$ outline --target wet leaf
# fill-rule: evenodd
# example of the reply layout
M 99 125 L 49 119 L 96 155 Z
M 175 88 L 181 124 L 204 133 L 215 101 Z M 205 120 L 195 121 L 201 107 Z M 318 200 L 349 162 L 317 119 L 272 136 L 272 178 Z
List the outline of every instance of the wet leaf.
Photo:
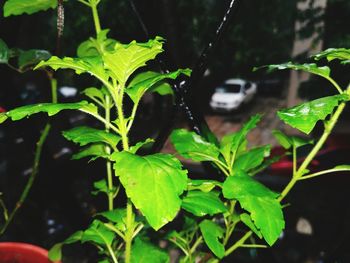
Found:
M 311 132 L 319 120 L 325 120 L 326 117 L 333 112 L 340 102 L 349 100 L 348 95 L 344 94 L 340 94 L 342 95 L 337 95 L 325 97 L 318 99 L 296 106 L 292 108 L 281 110 L 278 113 L 279 118 L 289 125 L 307 134 Z

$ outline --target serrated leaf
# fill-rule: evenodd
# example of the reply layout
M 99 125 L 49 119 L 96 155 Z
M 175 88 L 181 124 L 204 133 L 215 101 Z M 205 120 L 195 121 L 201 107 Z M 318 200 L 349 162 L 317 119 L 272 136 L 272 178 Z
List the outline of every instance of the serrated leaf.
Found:
M 238 131 L 234 133 L 226 135 L 223 137 L 220 143 L 220 151 L 223 155 L 226 161 L 230 159 L 230 156 L 232 153 L 234 158 L 238 157 L 238 156 L 240 152 L 244 152 L 246 147 L 247 142 L 246 137 L 249 132 L 256 127 L 257 123 L 260 121 L 261 117 L 262 116 L 258 114 L 250 118 L 250 120 L 244 124 L 242 128 Z
M 78 144 L 81 146 L 84 146 L 91 143 L 105 143 L 109 145 L 113 148 L 115 149 L 117 144 L 121 139 L 121 137 L 113 133 L 109 133 L 103 130 L 96 129 L 85 126 L 80 126 L 82 127 L 77 127 L 67 131 L 63 131 L 63 135 L 66 139 Z
M 169 222 L 173 220 L 180 208 L 181 202 L 180 196 L 187 187 L 187 171 L 182 169 L 181 164 L 177 159 L 170 155 L 166 154 L 156 154 L 141 157 L 128 152 L 121 152 L 112 154 L 112 160 L 115 161 L 114 169 L 122 184 L 126 190 L 127 195 L 132 201 L 136 208 L 138 208 L 146 218 L 148 222 L 153 228 L 157 230 Z
M 23 72 L 24 71 L 28 70 L 33 67 L 40 62 L 40 61 L 49 59 L 51 57 L 51 53 L 49 51 L 45 50 L 32 49 L 30 50 L 24 51 L 19 54 L 18 60 L 18 64 L 19 70 Z
M 87 157 L 91 157 L 90 161 L 96 160 L 96 159 L 101 157 L 102 158 L 109 159 L 110 156 L 106 153 L 105 149 L 105 145 L 101 144 L 93 144 L 93 145 L 83 148 L 82 150 L 72 156 L 71 160 L 76 160 L 81 159 Z
M 173 131 L 170 137 L 171 141 L 175 148 L 178 153 L 182 156 L 186 158 L 192 159 L 194 161 L 212 161 L 218 159 L 220 153 L 218 148 L 213 144 L 206 141 L 200 136 L 193 132 L 188 131 L 184 129 L 178 129 Z
M 58 261 L 62 259 L 62 246 L 68 244 L 74 243 L 80 241 L 82 237 L 83 233 L 83 231 L 77 231 L 69 237 L 64 241 L 56 244 L 49 250 L 48 255 L 49 259 L 52 261 Z
M 219 258 L 223 258 L 225 254 L 225 250 L 224 245 L 218 240 L 223 237 L 224 231 L 220 226 L 209 220 L 203 220 L 199 225 L 202 234 L 205 242 L 211 251 Z
M 188 184 L 188 189 L 189 191 L 194 190 L 199 190 L 203 192 L 209 192 L 217 186 L 220 186 L 221 188 L 222 183 L 214 180 L 195 180 L 189 179 Z
M 30 105 L 19 107 L 2 114 L 0 118 L 0 122 L 5 120 L 10 117 L 12 121 L 16 121 L 32 115 L 37 113 L 44 112 L 48 114 L 48 116 L 52 116 L 58 113 L 63 110 L 76 110 L 83 109 L 89 106 L 90 104 L 86 101 L 80 101 L 82 102 L 72 103 L 42 103 Z M 5 117 L 4 115 L 6 115 L 6 119 Z
M 342 64 L 345 64 L 350 63 L 350 49 L 342 48 L 330 48 L 326 50 L 325 50 L 314 56 L 313 56 L 315 60 L 319 60 L 323 58 L 325 58 L 329 61 L 336 60 L 334 59 L 340 60 Z
M 147 145 L 149 145 L 153 143 L 154 143 L 154 139 L 148 138 L 144 141 L 139 142 L 134 145 L 130 147 L 129 152 L 133 153 L 134 154 L 141 148 Z
M 264 145 L 266 146 L 259 147 L 249 150 L 249 151 L 242 154 L 235 160 L 233 167 L 234 172 L 237 171 L 242 171 L 247 172 L 254 168 L 258 167 L 264 160 L 264 159 L 270 155 L 270 151 L 271 147 L 270 145 Z
M 131 256 L 131 263 L 166 263 L 170 262 L 170 259 L 168 254 L 164 251 L 147 241 L 143 240 L 139 238 L 136 238 L 134 243 L 132 247 Z
M 130 98 L 136 103 L 137 103 L 146 91 L 152 91 L 150 92 L 156 91 L 165 94 L 170 91 L 168 90 L 169 86 L 162 85 L 165 79 L 175 79 L 181 74 L 189 76 L 192 70 L 186 69 L 179 69 L 179 70 L 172 72 L 164 74 L 150 71 L 141 73 L 136 76 L 130 83 L 126 91 Z M 171 92 L 173 90 L 170 88 Z
M 302 70 L 302 71 L 328 78 L 330 75 L 330 69 L 328 66 L 324 66 L 320 67 L 316 64 L 314 63 L 306 64 L 308 63 L 302 64 L 297 64 L 292 62 L 288 62 L 288 63 L 277 64 L 269 65 L 257 68 L 254 69 L 254 70 L 262 68 L 267 68 L 267 71 L 270 72 L 278 70 L 290 69 L 297 70 Z
M 51 8 L 53 9 L 57 7 L 57 0 L 8 0 L 5 2 L 4 9 L 4 17 L 7 17 L 11 15 L 20 15 L 25 13 L 29 15 L 40 11 L 45 11 Z
M 244 213 L 240 215 L 240 220 L 250 229 L 261 239 L 262 238 L 262 234 L 261 233 L 256 227 L 253 222 L 251 218 L 247 213 Z
M 311 132 L 319 120 L 325 120 L 326 117 L 333 112 L 334 108 L 338 106 L 340 102 L 349 100 L 348 95 L 344 94 L 340 94 L 342 95 L 337 95 L 325 97 L 308 102 L 291 108 L 278 111 L 279 118 L 289 125 L 307 134 Z
M 70 69 L 74 70 L 76 74 L 89 73 L 97 78 L 104 83 L 108 82 L 109 77 L 108 73 L 104 70 L 102 58 L 98 56 L 93 57 L 75 58 L 68 57 L 60 58 L 56 56 L 52 56 L 49 60 L 45 61 L 41 61 L 33 70 L 43 67 L 50 67 L 55 70 L 62 69 Z
M 231 176 L 226 179 L 223 185 L 223 194 L 225 198 L 238 200 L 242 208 L 249 212 L 252 219 L 255 225 L 259 230 L 268 244 L 270 245 L 274 244 L 280 235 L 284 227 L 284 222 L 282 208 L 277 199 L 278 194 L 272 191 L 246 174 L 242 173 L 239 175 Z
M 182 206 L 182 208 L 196 216 L 200 217 L 208 214 L 212 215 L 225 212 L 228 210 L 224 204 L 216 194 L 212 192 L 193 191 L 189 191 L 183 199 Z
M 10 52 L 8 47 L 6 43 L 0 38 L 0 64 L 7 64 L 9 59 L 10 54 L 8 53 Z
M 90 226 L 83 233 L 81 240 L 82 243 L 89 242 L 93 242 L 99 245 L 106 245 L 111 246 L 112 243 L 115 237 L 115 234 L 105 226 L 102 222 L 98 220 L 94 220 Z
M 114 48 L 114 52 L 110 53 L 103 53 L 103 59 L 105 63 L 105 68 L 109 70 L 112 77 L 120 83 L 124 85 L 127 81 L 131 74 L 136 70 L 146 65 L 146 62 L 155 58 L 157 54 L 161 53 L 163 51 L 162 47 L 163 39 L 158 37 L 145 43 L 138 43 L 134 41 L 126 45 L 117 43 Z

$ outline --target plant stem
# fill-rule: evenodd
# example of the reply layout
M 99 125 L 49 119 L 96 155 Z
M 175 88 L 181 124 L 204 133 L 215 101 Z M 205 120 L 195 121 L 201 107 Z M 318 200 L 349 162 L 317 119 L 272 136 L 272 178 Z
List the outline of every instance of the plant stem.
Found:
M 228 256 L 230 254 L 242 245 L 243 245 L 246 240 L 252 235 L 252 231 L 248 231 L 242 238 L 238 240 L 235 244 L 225 251 L 225 256 Z
M 134 229 L 134 215 L 132 210 L 133 208 L 132 204 L 130 199 L 128 197 L 127 204 L 127 208 L 126 226 L 125 241 L 126 245 L 125 246 L 125 261 L 126 263 L 130 263 L 131 261 L 131 246 L 133 237 Z
M 98 13 L 97 8 L 98 2 L 97 2 L 94 0 L 90 0 L 90 5 L 92 12 L 95 27 L 96 35 L 98 35 L 101 30 L 100 22 Z

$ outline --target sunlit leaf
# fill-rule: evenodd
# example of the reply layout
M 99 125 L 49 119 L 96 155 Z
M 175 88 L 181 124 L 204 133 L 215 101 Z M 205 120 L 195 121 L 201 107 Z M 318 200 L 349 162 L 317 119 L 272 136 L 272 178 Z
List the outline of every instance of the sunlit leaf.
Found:
M 138 142 L 134 145 L 130 147 L 129 152 L 134 153 L 134 154 L 141 148 L 145 146 L 150 145 L 153 143 L 154 143 L 154 139 L 149 138 L 144 141 Z
M 96 214 L 99 216 L 101 216 L 105 218 L 110 222 L 116 223 L 115 224 L 115 228 L 116 226 L 118 230 L 125 231 L 126 229 L 126 209 L 122 209 L 118 208 L 120 209 L 115 209 L 111 211 L 106 211 Z
M 199 224 L 201 232 L 203 236 L 205 242 L 211 251 L 219 258 L 223 258 L 225 254 L 225 250 L 224 245 L 218 240 L 223 237 L 224 231 L 221 227 L 212 221 L 208 220 L 204 220 Z
M 262 238 L 262 234 L 261 233 L 256 227 L 253 222 L 251 218 L 247 213 L 244 213 L 240 215 L 240 218 L 243 223 L 257 235 L 260 239 Z
M 146 218 L 148 222 L 153 228 L 157 230 L 169 222 L 173 220 L 180 208 L 181 202 L 180 196 L 187 187 L 187 171 L 182 169 L 181 163 L 177 159 L 170 155 L 164 154 L 157 154 L 145 156 L 138 156 L 128 152 L 120 152 L 112 155 L 112 159 L 116 162 L 114 166 L 116 173 L 125 189 L 128 197 L 131 199 L 136 208 L 138 208 Z
M 114 48 L 114 52 L 109 52 L 102 54 L 104 55 L 103 59 L 105 64 L 105 68 L 109 70 L 112 77 L 120 83 L 124 85 L 127 81 L 130 75 L 136 70 L 143 66 L 145 66 L 147 61 L 154 59 L 156 55 L 162 52 L 163 39 L 160 37 L 156 37 L 156 38 L 145 43 L 138 43 L 134 41 L 126 45 L 117 43 Z
M 242 208 L 249 212 L 252 219 L 255 225 L 259 230 L 268 244 L 270 245 L 274 244 L 280 235 L 284 227 L 284 220 L 281 206 L 277 199 L 278 194 L 272 191 L 246 174 L 242 173 L 239 175 L 231 176 L 226 179 L 223 185 L 223 193 L 225 198 L 237 200 L 240 204 Z
M 334 59 L 340 60 L 342 64 L 346 64 L 350 63 L 350 49 L 342 48 L 330 48 L 326 50 L 321 52 L 320 53 L 315 55 L 314 58 L 315 60 L 319 60 L 323 58 L 325 58 L 329 61 L 336 60 Z
M 63 136 L 68 140 L 72 141 L 82 146 L 92 143 L 101 143 L 101 142 L 109 144 L 112 148 L 115 148 L 118 143 L 121 139 L 121 137 L 113 133 L 106 132 L 105 130 L 101 130 L 92 128 L 85 126 L 80 126 L 82 127 L 77 127 L 70 130 L 66 131 L 63 132 Z
M 279 118 L 289 125 L 307 134 L 311 132 L 319 120 L 325 120 L 326 117 L 333 112 L 334 108 L 338 106 L 340 102 L 349 100 L 349 96 L 345 94 L 340 94 L 342 95 L 337 95 L 325 97 L 308 102 L 302 104 L 291 108 L 278 111 Z
M 88 97 L 89 98 L 94 101 L 96 101 L 102 105 L 106 104 L 105 103 L 105 99 L 106 91 L 105 93 L 104 89 L 99 89 L 94 87 L 91 87 L 84 89 L 81 93 Z
M 41 11 L 45 11 L 51 8 L 53 9 L 57 7 L 57 0 L 8 0 L 5 2 L 4 9 L 4 16 L 7 17 L 11 15 L 20 15 L 25 13 L 30 15 L 31 14 Z
M 264 146 L 255 148 L 248 151 L 240 155 L 235 161 L 233 167 L 233 171 L 237 171 L 241 170 L 247 172 L 254 168 L 258 167 L 264 160 L 264 158 L 268 157 L 270 153 L 271 146 L 270 145 L 266 145 Z
M 115 234 L 105 226 L 102 222 L 98 220 L 94 220 L 90 226 L 83 233 L 81 240 L 82 243 L 89 242 L 93 242 L 99 245 L 106 245 L 111 246 L 112 243 L 115 237 Z
M 134 243 L 132 247 L 131 256 L 131 263 L 166 263 L 170 262 L 170 259 L 168 253 L 162 250 L 151 243 L 147 241 L 143 240 L 139 238 L 136 238 Z
M 25 51 L 24 51 L 19 54 L 18 61 L 18 66 L 20 71 L 25 71 L 32 68 L 33 67 L 40 62 L 40 61 L 49 59 L 51 56 L 50 52 L 46 50 L 42 50 L 33 49 Z
M 72 103 L 42 103 L 30 105 L 19 107 L 4 113 L 1 113 L 0 119 L 0 123 L 4 121 L 8 118 L 11 118 L 12 121 L 16 121 L 32 115 L 37 113 L 44 112 L 48 114 L 48 116 L 51 116 L 56 114 L 63 110 L 80 110 L 90 106 L 90 104 L 86 101 L 80 101 L 82 102 Z
M 184 157 L 191 159 L 195 161 L 212 161 L 218 159 L 220 153 L 218 148 L 213 144 L 206 141 L 200 136 L 193 132 L 188 131 L 184 129 L 178 129 L 173 131 L 170 137 L 171 141 L 173 144 L 177 152 Z
M 4 64 L 8 63 L 9 57 L 9 52 L 10 52 L 8 47 L 6 43 L 0 38 L 0 64 L 1 64 L 5 63 Z
M 194 191 L 190 191 L 184 196 L 182 204 L 182 208 L 191 213 L 195 215 L 200 217 L 208 214 L 212 215 L 225 212 L 227 211 L 227 209 L 223 202 L 220 199 L 216 193 L 210 192 Z
M 106 179 L 101 179 L 103 180 L 95 181 L 93 185 L 95 190 L 91 192 L 94 195 L 96 195 L 101 192 L 107 194 L 109 192 L 107 183 Z
M 188 190 L 199 190 L 203 192 L 209 192 L 217 186 L 221 186 L 222 184 L 223 183 L 213 180 L 195 180 L 189 179 L 188 184 Z

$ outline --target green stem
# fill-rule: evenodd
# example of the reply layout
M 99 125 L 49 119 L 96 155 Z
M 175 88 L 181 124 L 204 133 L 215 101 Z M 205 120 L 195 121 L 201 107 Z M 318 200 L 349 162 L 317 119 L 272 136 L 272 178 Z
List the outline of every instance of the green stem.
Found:
M 338 85 L 336 81 L 332 80 L 334 79 L 330 77 L 324 77 L 329 81 L 330 81 L 332 85 L 336 88 L 339 93 L 342 94 L 343 92 L 339 85 Z
M 133 238 L 134 232 L 134 219 L 133 206 L 130 199 L 128 199 L 127 202 L 127 211 L 126 224 L 125 243 L 125 261 L 126 263 L 130 263 L 131 261 L 131 246 Z
M 94 0 L 90 0 L 90 5 L 92 12 L 95 27 L 96 35 L 98 35 L 101 30 L 100 22 L 98 13 L 97 8 L 98 2 L 97 2 Z
M 296 147 L 294 144 L 292 148 L 293 148 L 293 177 L 294 177 L 297 171 L 297 156 Z
M 306 175 L 307 176 L 302 176 L 302 177 L 298 179 L 300 180 L 304 180 L 309 179 L 322 175 L 329 173 L 345 171 L 350 171 L 350 169 L 348 168 L 331 168 L 333 169 L 329 169 L 315 173 Z
M 252 235 L 252 231 L 248 231 L 246 234 L 233 245 L 228 249 L 225 252 L 225 256 L 228 256 L 229 255 L 238 248 L 242 246 L 247 239 Z

